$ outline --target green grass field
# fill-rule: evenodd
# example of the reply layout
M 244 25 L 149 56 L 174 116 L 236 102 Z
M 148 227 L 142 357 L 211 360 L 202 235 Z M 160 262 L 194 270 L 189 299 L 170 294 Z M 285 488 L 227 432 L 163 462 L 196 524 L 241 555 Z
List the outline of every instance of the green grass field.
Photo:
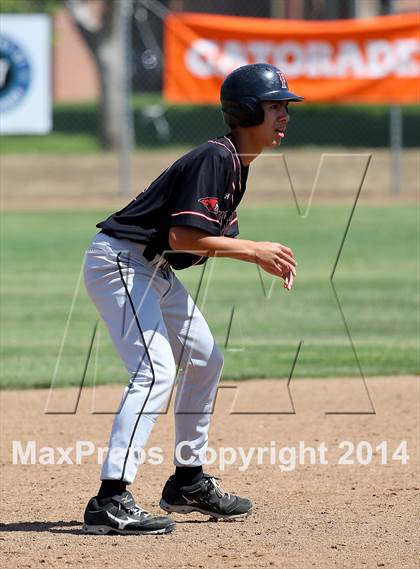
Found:
M 359 374 L 359 367 L 330 283 L 330 277 L 350 211 L 348 207 L 313 207 L 307 219 L 300 218 L 293 207 L 247 206 L 240 213 L 241 234 L 244 238 L 278 241 L 293 247 L 299 266 L 299 273 L 292 292 L 283 291 L 281 282 L 264 273 L 261 281 L 255 265 L 223 259 L 207 263 L 198 302 L 225 354 L 225 379 L 236 379 L 270 377 L 283 378 L 289 376 L 298 345 L 302 342 L 293 377 L 351 376 Z M 77 385 L 82 379 L 96 315 L 82 285 L 76 289 L 84 251 L 95 231 L 95 223 L 109 213 L 102 211 L 42 213 L 4 213 L 2 220 L 2 385 L 6 388 L 48 387 L 56 368 L 56 386 Z M 419 369 L 419 317 L 418 212 L 412 205 L 363 207 L 356 209 L 335 275 L 334 282 L 355 350 L 365 376 L 416 373 Z M 104 328 L 101 324 L 87 368 L 85 383 L 125 383 L 126 373 L 113 351 Z M 198 267 L 177 273 L 194 295 L 202 269 Z M 73 297 L 75 302 L 61 356 L 57 358 Z M 232 309 L 234 313 L 228 345 L 225 344 Z

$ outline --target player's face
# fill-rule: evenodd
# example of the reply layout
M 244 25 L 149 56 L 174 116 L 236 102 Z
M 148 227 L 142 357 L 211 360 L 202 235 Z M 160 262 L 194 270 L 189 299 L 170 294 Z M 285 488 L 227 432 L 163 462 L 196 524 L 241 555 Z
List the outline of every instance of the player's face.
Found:
M 259 127 L 259 133 L 263 147 L 267 147 L 280 144 L 285 135 L 285 131 L 289 120 L 289 116 L 287 108 L 288 104 L 288 101 L 268 101 L 261 103 L 264 111 L 264 122 Z

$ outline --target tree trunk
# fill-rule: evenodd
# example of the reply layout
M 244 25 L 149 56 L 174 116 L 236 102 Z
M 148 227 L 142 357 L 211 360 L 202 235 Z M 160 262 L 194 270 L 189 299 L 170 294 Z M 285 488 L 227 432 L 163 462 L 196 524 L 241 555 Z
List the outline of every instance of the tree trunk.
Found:
M 119 32 L 121 31 L 119 10 L 116 8 L 113 20 L 113 25 L 109 33 L 102 41 L 96 53 L 96 58 L 100 82 L 100 140 L 103 148 L 109 150 L 115 150 L 119 148 L 121 143 L 121 128 L 124 118 L 122 115 L 125 103 L 124 98 L 124 80 L 122 39 Z
M 109 150 L 118 150 L 122 141 L 122 133 L 123 115 L 126 104 L 125 82 L 126 56 L 125 50 L 124 25 L 124 12 L 121 1 L 107 1 L 103 3 L 102 21 L 98 21 L 92 10 L 92 6 L 87 0 L 66 0 L 67 7 L 82 37 L 85 41 L 93 56 L 97 67 L 100 86 L 100 140 L 102 148 Z

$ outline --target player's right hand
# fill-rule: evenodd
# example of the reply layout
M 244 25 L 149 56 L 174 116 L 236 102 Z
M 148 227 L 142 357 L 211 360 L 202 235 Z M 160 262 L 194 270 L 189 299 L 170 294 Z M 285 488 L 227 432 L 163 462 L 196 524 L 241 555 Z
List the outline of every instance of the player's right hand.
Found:
M 278 243 L 270 242 L 255 242 L 255 261 L 262 269 L 271 274 L 279 277 L 285 279 L 290 272 L 296 278 L 296 262 L 292 250 L 288 247 Z

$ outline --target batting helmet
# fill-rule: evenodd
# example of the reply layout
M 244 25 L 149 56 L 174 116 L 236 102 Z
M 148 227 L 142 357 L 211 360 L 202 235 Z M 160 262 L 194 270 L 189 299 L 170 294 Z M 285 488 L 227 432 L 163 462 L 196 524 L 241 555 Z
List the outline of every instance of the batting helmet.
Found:
M 241 126 L 245 127 L 256 126 L 264 122 L 264 114 L 261 101 L 284 100 L 298 102 L 303 100 L 303 98 L 289 91 L 287 80 L 285 76 L 279 69 L 272 65 L 264 63 L 257 63 L 239 67 L 226 77 L 221 88 L 221 96 L 222 110 L 225 122 L 231 127 Z

